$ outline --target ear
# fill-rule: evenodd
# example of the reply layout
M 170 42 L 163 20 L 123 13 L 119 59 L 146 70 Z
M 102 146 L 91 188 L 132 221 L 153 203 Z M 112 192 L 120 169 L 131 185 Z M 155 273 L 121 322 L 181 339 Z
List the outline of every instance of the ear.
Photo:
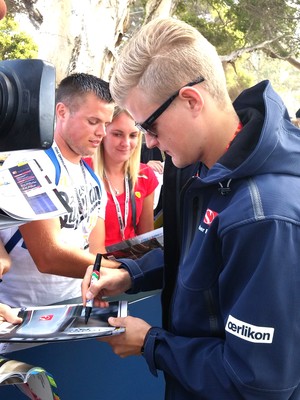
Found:
M 56 114 L 57 118 L 61 119 L 65 119 L 67 114 L 69 113 L 69 109 L 68 108 L 64 103 L 59 102 L 56 106 Z
M 202 95 L 196 88 L 192 87 L 185 87 L 181 89 L 179 93 L 179 97 L 183 100 L 187 101 L 189 106 L 191 110 L 198 113 L 202 110 L 204 103 L 204 99 Z
M 5 17 L 7 10 L 6 4 L 4 0 L 0 0 L 0 20 Z

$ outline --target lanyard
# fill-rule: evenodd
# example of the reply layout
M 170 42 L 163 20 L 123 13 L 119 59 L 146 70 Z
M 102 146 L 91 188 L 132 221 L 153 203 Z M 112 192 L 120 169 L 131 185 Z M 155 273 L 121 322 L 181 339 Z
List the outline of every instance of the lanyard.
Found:
M 79 209 L 79 211 L 83 216 L 85 210 L 83 201 L 82 200 L 77 187 L 74 183 L 74 181 L 68 170 L 62 155 L 57 145 L 54 145 L 53 147 L 55 151 L 57 156 L 68 175 L 72 184 L 77 200 Z M 83 164 L 82 160 L 80 160 L 80 165 L 82 173 L 84 178 L 85 186 L 85 191 L 86 209 L 88 215 L 88 209 L 87 194 L 88 190 L 87 185 L 87 181 L 85 168 Z
M 112 196 L 115 206 L 118 220 L 121 234 L 122 238 L 122 240 L 125 240 L 125 231 L 127 224 L 128 220 L 129 206 L 129 183 L 128 174 L 126 174 L 125 179 L 125 205 L 124 220 L 123 218 L 119 201 L 118 200 L 115 193 L 109 180 L 105 174 L 106 179 L 109 186 L 110 192 Z

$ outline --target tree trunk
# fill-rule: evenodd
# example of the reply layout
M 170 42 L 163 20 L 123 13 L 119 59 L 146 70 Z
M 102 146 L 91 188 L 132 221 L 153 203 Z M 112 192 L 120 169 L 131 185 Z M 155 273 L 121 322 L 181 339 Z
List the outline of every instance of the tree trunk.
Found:
M 30 33 L 38 45 L 39 50 L 38 57 L 54 64 L 56 68 L 57 82 L 67 75 L 73 72 L 84 72 L 94 74 L 108 80 L 115 58 L 115 48 L 126 28 L 130 0 L 27 0 L 23 1 L 17 0 L 9 0 L 10 10 L 14 11 L 16 19 L 20 24 L 22 29 Z
M 148 0 L 146 4 L 146 14 L 144 23 L 146 23 L 153 19 L 157 17 L 167 17 L 171 16 L 175 8 L 179 1 L 180 0 Z
M 107 80 L 109 79 L 115 61 L 117 48 L 121 42 L 124 35 L 129 28 L 129 7 L 139 2 L 135 0 L 7 0 L 8 8 L 15 16 L 15 18 L 20 24 L 21 29 L 29 33 L 38 45 L 38 58 L 48 61 L 55 65 L 57 82 L 67 75 L 74 72 L 84 72 L 93 74 Z M 148 0 L 146 6 L 145 23 L 158 16 L 165 17 L 171 15 L 178 0 Z

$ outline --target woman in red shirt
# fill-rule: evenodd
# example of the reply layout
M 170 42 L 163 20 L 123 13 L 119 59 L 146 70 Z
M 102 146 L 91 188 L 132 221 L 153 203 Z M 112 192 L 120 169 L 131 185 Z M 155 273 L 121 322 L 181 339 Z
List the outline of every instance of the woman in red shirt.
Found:
M 140 163 L 142 134 L 136 127 L 133 119 L 127 111 L 116 107 L 112 122 L 106 127 L 106 136 L 104 137 L 95 157 L 94 166 L 95 171 L 104 182 L 108 196 L 105 220 L 106 239 L 105 244 L 107 246 L 149 231 L 154 230 L 154 215 L 153 211 L 154 199 L 154 190 L 158 185 L 158 181 L 152 169 L 145 164 Z

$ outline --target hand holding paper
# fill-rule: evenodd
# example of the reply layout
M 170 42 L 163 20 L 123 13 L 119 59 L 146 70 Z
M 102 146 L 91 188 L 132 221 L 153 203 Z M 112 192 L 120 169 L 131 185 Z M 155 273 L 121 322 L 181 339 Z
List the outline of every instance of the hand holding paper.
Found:
M 114 318 L 110 317 L 108 321 L 110 325 L 125 328 L 125 332 L 121 335 L 116 336 L 108 338 L 108 337 L 97 339 L 106 342 L 111 346 L 115 354 L 119 355 L 121 357 L 125 357 L 133 355 L 140 355 L 144 342 L 147 333 L 151 327 L 148 323 L 143 320 L 139 318 L 129 316 L 124 318 Z
M 18 317 L 18 310 L 10 308 L 9 306 L 4 304 L 0 303 L 0 324 L 4 321 L 6 321 L 12 324 L 19 324 L 22 322 L 22 318 Z

